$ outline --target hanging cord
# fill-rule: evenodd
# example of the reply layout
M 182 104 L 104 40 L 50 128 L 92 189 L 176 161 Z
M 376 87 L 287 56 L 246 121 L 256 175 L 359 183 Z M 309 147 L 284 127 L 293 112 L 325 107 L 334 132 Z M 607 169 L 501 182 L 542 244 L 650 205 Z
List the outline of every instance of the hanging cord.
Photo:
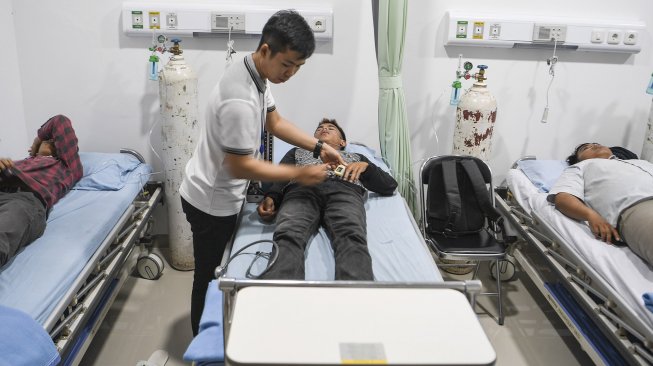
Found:
M 555 65 L 557 64 L 558 58 L 556 55 L 557 43 L 557 39 L 553 38 L 554 42 L 554 46 L 553 55 L 551 58 L 547 59 L 547 65 L 549 65 L 549 73 L 551 77 L 547 90 L 546 95 L 546 105 L 542 116 L 541 123 L 547 123 L 548 118 L 549 106 L 549 92 L 552 84 L 555 77 Z
M 218 266 L 215 270 L 215 278 L 219 278 L 225 274 L 229 265 L 234 259 L 240 255 L 244 255 L 246 254 L 255 256 L 254 258 L 248 267 L 246 273 L 246 277 L 250 279 L 255 279 L 259 278 L 268 271 L 277 260 L 279 249 L 278 244 L 272 240 L 266 239 L 251 242 L 239 250 L 228 259 L 224 266 Z M 244 250 L 261 243 L 271 243 L 273 247 L 271 252 L 264 252 L 260 251 L 244 253 Z M 266 267 L 260 274 L 256 275 L 252 274 L 251 271 L 254 264 L 260 257 L 268 260 Z
M 234 40 L 231 39 L 231 32 L 233 27 L 229 27 L 228 36 L 227 50 L 226 61 L 226 66 L 229 66 L 232 62 L 232 55 L 236 53 L 234 49 Z

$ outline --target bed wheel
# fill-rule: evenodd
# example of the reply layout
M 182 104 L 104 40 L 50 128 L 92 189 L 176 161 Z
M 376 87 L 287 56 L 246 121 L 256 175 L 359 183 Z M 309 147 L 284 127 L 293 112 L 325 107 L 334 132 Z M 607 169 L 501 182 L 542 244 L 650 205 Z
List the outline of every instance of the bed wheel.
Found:
M 515 266 L 513 262 L 509 260 L 503 260 L 499 262 L 499 277 L 500 281 L 509 281 L 514 279 L 516 271 Z M 494 279 L 496 279 L 496 262 L 490 262 L 490 276 Z
M 143 278 L 151 280 L 158 279 L 161 275 L 163 271 L 164 267 L 164 263 L 160 256 L 154 253 L 150 253 L 145 255 L 140 256 L 137 261 L 137 270 L 140 276 Z

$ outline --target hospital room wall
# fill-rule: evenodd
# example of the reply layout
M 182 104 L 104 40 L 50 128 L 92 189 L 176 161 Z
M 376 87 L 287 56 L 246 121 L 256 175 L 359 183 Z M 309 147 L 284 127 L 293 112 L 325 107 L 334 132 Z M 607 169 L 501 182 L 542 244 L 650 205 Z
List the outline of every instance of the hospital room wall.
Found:
M 148 140 L 160 152 L 160 136 L 158 83 L 146 78 L 151 37 L 128 37 L 123 34 L 120 21 L 122 0 L 94 1 L 72 0 L 62 1 L 12 0 L 14 28 L 3 22 L 0 26 L 7 28 L 11 44 L 15 38 L 18 64 L 0 72 L 5 78 L 8 74 L 17 88 L 1 89 L 0 100 L 22 87 L 23 108 L 26 122 L 22 125 L 18 121 L 11 123 L 33 131 L 52 114 L 63 113 L 72 119 L 80 140 L 81 150 L 113 152 L 124 146 L 140 150 L 158 171 L 162 164 L 150 150 Z M 371 3 L 367 1 L 353 2 L 346 0 L 322 0 L 315 3 L 331 5 L 335 14 L 334 40 L 318 43 L 315 53 L 295 77 L 283 85 L 273 85 L 272 89 L 281 114 L 311 132 L 322 117 L 336 118 L 342 121 L 352 139 L 378 146 L 376 104 L 378 83 L 376 77 Z M 224 70 L 227 39 L 225 35 L 208 38 L 183 38 L 182 46 L 186 60 L 198 75 L 200 120 L 203 124 L 207 97 Z M 260 36 L 235 37 L 236 59 L 254 51 Z M 300 8 L 306 1 L 249 0 L 248 5 L 256 2 L 270 6 Z
M 473 0 L 464 2 L 449 0 L 409 0 L 403 67 L 403 79 L 414 161 L 436 154 L 450 153 L 453 145 L 453 131 L 455 124 L 455 107 L 449 105 L 450 86 L 455 77 L 459 54 L 474 64 L 487 64 L 488 88 L 497 99 L 498 109 L 490 162 L 499 182 L 513 161 L 524 155 L 534 155 L 544 159 L 562 159 L 579 143 L 586 141 L 600 142 L 610 146 L 617 145 L 625 146 L 640 155 L 652 97 L 644 92 L 653 70 L 653 3 L 649 0 L 625 0 L 618 3 L 594 0 L 531 2 L 508 0 L 487 1 Z M 444 47 L 444 15 L 448 9 L 490 12 L 504 14 L 524 14 L 604 19 L 640 20 L 646 22 L 646 29 L 640 36 L 641 52 L 633 55 L 558 50 L 557 54 L 559 58 L 550 92 L 548 123 L 540 123 L 546 101 L 546 92 L 550 78 L 546 59 L 552 56 L 552 50 L 503 49 L 474 47 Z M 465 89 L 471 86 L 471 81 L 462 82 Z
M 19 67 L 14 30 L 14 25 L 11 5 L 9 1 L 0 1 L 0 34 L 4 34 L 3 48 L 4 50 L 0 67 L 4 71 L 0 71 L 0 110 L 2 114 L 0 121 L 0 157 L 6 157 L 14 159 L 22 158 L 26 155 L 30 140 L 25 128 L 21 85 L 18 71 Z

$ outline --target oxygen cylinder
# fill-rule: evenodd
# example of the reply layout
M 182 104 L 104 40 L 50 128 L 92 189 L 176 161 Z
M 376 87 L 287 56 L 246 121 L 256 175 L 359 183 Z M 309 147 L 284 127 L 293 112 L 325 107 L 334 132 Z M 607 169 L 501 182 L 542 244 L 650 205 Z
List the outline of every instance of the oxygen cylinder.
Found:
M 469 155 L 477 157 L 485 161 L 489 160 L 491 145 L 491 141 L 497 110 L 496 98 L 487 90 L 486 79 L 484 75 L 487 66 L 483 65 L 478 65 L 479 73 L 474 76 L 477 81 L 461 97 L 456 110 L 456 125 L 454 133 L 453 153 L 459 155 Z
M 194 262 L 191 230 L 181 206 L 181 199 L 178 191 L 183 177 L 186 164 L 194 151 L 199 131 L 198 97 L 197 80 L 196 74 L 185 62 L 182 51 L 179 47 L 180 40 L 173 39 L 174 46 L 170 50 L 172 56 L 159 75 L 160 110 L 162 121 L 162 151 L 165 174 L 165 196 L 168 214 L 169 230 L 169 242 L 171 250 L 171 266 L 180 270 L 190 270 L 194 268 Z

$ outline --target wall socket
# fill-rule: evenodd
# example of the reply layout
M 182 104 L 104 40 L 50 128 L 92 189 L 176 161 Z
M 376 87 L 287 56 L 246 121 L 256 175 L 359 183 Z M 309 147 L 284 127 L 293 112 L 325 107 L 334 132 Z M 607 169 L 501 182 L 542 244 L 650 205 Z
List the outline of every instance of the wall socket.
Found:
M 312 17 L 309 24 L 310 28 L 315 32 L 325 32 L 326 30 L 326 18 L 324 17 Z
M 555 41 L 560 42 L 565 42 L 566 40 L 567 26 L 560 24 L 535 24 L 533 30 L 533 42 L 551 42 Z
M 637 44 L 638 40 L 638 32 L 634 31 L 626 31 L 624 34 L 623 43 L 626 45 L 633 45 Z
M 622 32 L 619 30 L 610 30 L 609 32 L 608 30 L 607 43 L 610 44 L 619 44 L 621 41 L 622 36 Z

